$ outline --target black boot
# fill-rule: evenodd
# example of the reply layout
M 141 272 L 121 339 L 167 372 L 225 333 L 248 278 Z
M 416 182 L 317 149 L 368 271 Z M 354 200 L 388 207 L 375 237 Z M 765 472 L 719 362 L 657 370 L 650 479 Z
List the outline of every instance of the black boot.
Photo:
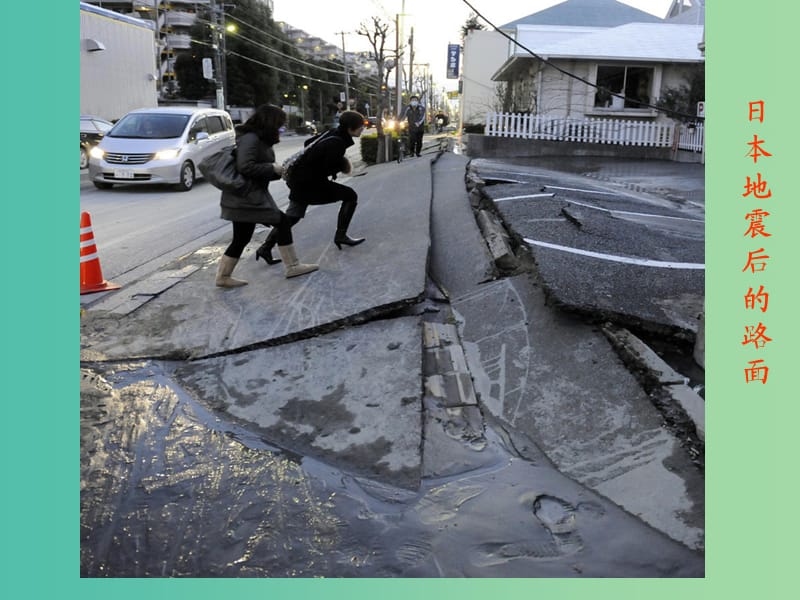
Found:
M 334 240 L 335 244 L 340 251 L 342 245 L 355 246 L 364 242 L 366 238 L 352 238 L 347 235 L 347 230 L 354 214 L 357 204 L 356 202 L 342 202 L 339 212 L 337 222 L 337 228 Z
M 281 259 L 273 257 L 272 252 L 273 247 L 277 244 L 277 229 L 273 227 L 262 245 L 255 251 L 256 260 L 262 258 L 268 265 L 272 265 L 281 262 Z

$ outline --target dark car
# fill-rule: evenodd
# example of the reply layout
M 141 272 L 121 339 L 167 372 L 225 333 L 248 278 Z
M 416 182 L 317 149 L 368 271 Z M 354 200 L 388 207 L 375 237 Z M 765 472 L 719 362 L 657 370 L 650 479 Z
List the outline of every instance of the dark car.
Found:
M 365 129 L 373 128 L 376 127 L 377 117 L 373 116 L 371 117 L 366 117 L 364 120 L 364 125 Z
M 317 132 L 317 127 L 313 121 L 306 121 L 295 128 L 295 133 L 300 134 L 306 134 L 315 135 Z
M 92 147 L 96 145 L 113 126 L 112 123 L 102 118 L 90 115 L 80 115 L 80 169 L 84 169 L 88 167 L 88 154 Z

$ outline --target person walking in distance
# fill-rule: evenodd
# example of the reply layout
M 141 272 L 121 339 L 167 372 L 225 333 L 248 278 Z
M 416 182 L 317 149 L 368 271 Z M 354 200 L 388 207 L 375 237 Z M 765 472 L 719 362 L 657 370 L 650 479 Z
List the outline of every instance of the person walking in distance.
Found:
M 258 223 L 272 226 L 278 248 L 284 263 L 286 278 L 293 277 L 318 270 L 318 265 L 300 263 L 294 250 L 290 218 L 278 208 L 268 189 L 269 181 L 280 179 L 283 167 L 275 164 L 274 144 L 279 142 L 280 130 L 287 118 L 283 110 L 276 106 L 265 104 L 258 107 L 253 115 L 243 124 L 238 127 L 236 133 L 236 165 L 238 172 L 250 182 L 244 195 L 223 190 L 221 197 L 221 218 L 232 222 L 233 238 L 219 262 L 215 283 L 221 287 L 238 287 L 248 283 L 243 280 L 232 278 L 232 274 L 245 248 L 250 241 Z
M 424 131 L 425 111 L 424 105 L 420 104 L 418 95 L 412 95 L 409 104 L 403 113 L 403 118 L 407 121 L 409 134 L 410 153 L 418 157 L 421 155 L 422 141 Z
M 356 209 L 358 197 L 356 192 L 351 188 L 334 181 L 339 173 L 349 174 L 352 169 L 351 163 L 345 156 L 346 149 L 354 144 L 353 138 L 359 137 L 364 130 L 364 117 L 356 111 L 345 111 L 340 115 L 339 126 L 309 139 L 304 144 L 308 148 L 292 168 L 287 184 L 290 190 L 289 196 L 290 202 L 285 212 L 293 225 L 300 221 L 305 215 L 309 205 L 321 205 L 342 202 L 338 212 L 334 243 L 340 251 L 343 246 L 355 246 L 364 242 L 366 238 L 353 238 L 348 235 L 348 230 Z M 257 252 L 265 257 L 270 255 L 272 247 L 277 243 L 277 232 L 272 231 Z

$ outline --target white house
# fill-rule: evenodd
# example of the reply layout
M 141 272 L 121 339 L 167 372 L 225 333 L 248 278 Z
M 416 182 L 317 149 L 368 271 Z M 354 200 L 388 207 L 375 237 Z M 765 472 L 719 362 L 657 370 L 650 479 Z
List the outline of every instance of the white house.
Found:
M 561 3 L 501 26 L 500 30 L 512 38 L 518 35 L 518 31 L 524 31 L 528 37 L 532 36 L 540 43 L 553 43 L 575 39 L 579 36 L 632 22 L 662 22 L 660 18 L 614 0 L 567 0 Z M 514 46 L 504 35 L 495 31 L 473 30 L 464 39 L 462 71 L 461 119 L 463 124 L 484 123 L 487 112 L 502 110 L 505 102 L 503 95 L 507 90 L 502 81 L 493 81 L 492 76 L 514 51 Z
M 703 36 L 703 26 L 665 23 L 631 23 L 622 26 L 574 35 L 570 39 L 552 42 L 534 29 L 518 26 L 516 39 L 524 48 L 517 46 L 494 75 L 493 80 L 505 82 L 509 89 L 509 111 L 553 118 L 611 117 L 661 120 L 669 118 L 655 108 L 663 90 L 685 85 L 692 65 L 703 65 L 704 58 L 699 46 Z

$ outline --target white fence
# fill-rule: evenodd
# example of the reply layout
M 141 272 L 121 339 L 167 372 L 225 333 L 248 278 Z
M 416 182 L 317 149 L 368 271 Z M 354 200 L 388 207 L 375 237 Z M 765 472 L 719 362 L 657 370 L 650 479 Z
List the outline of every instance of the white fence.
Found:
M 704 142 L 704 123 L 699 123 L 692 127 L 686 126 L 680 126 L 680 133 L 678 137 L 678 149 L 700 152 L 703 150 Z
M 676 140 L 680 149 L 699 151 L 703 148 L 703 125 L 699 124 L 693 130 L 670 123 L 658 123 L 650 121 L 591 118 L 574 119 L 568 118 L 552 118 L 514 113 L 488 112 L 486 119 L 485 135 L 492 136 L 561 141 L 658 147 L 672 147 Z

